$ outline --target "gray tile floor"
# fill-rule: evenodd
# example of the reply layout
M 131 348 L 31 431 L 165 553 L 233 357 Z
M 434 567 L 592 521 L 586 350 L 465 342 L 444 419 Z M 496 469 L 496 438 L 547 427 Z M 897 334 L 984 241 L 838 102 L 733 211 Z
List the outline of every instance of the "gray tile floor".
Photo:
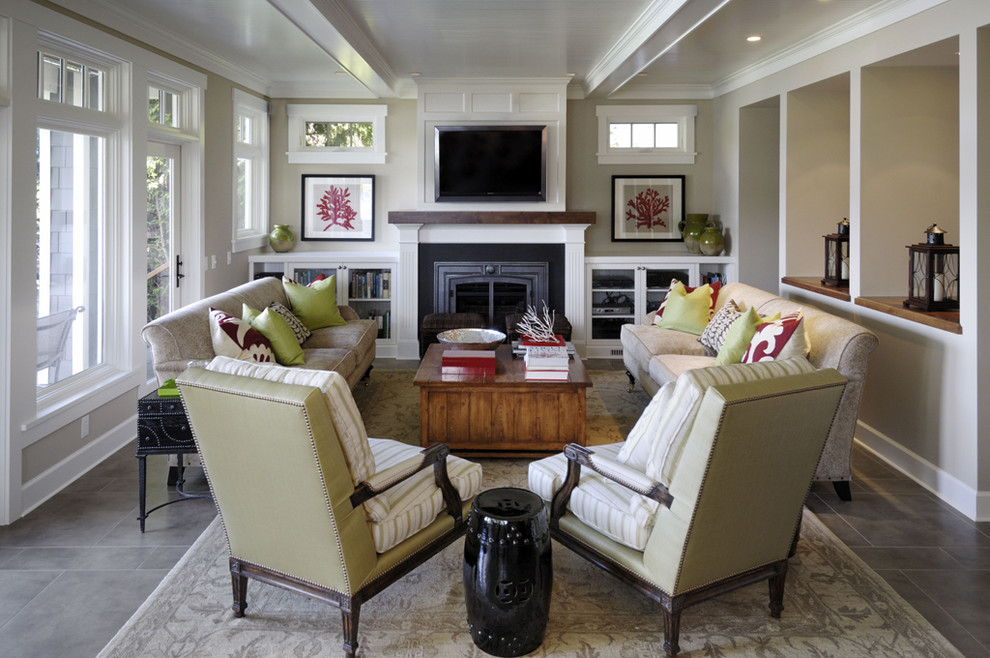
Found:
M 132 445 L 121 450 L 21 520 L 0 529 L 0 656 L 65 658 L 94 656 L 129 618 L 214 517 L 215 511 L 210 499 L 192 499 L 162 508 L 149 515 L 145 534 L 138 529 L 137 466 Z M 854 454 L 853 501 L 841 502 L 829 483 L 816 483 L 808 504 L 824 523 L 967 656 L 990 658 L 990 523 L 974 523 L 865 451 L 857 448 Z M 176 497 L 166 486 L 167 465 L 164 457 L 148 457 L 148 507 Z M 189 469 L 188 491 L 205 491 L 205 482 L 199 469 Z M 416 362 L 378 360 L 377 368 L 415 368 Z M 588 361 L 593 369 L 621 369 L 620 361 Z

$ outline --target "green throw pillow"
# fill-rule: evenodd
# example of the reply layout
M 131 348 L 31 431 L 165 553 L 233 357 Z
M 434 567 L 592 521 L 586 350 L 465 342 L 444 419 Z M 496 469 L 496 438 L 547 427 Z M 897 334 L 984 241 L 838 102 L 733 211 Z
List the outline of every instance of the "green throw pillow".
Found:
M 287 279 L 283 277 L 283 286 L 292 307 L 292 311 L 310 331 L 325 327 L 342 325 L 346 324 L 337 307 L 335 275 L 305 286 Z
M 303 365 L 305 361 L 303 351 L 296 338 L 295 334 L 284 318 L 277 313 L 267 308 L 260 312 L 244 304 L 242 310 L 242 318 L 265 337 L 271 344 L 277 363 L 284 365 Z
M 728 331 L 724 342 L 716 357 L 716 365 L 723 365 L 740 363 L 759 325 L 765 322 L 779 319 L 780 313 L 771 316 L 761 317 L 751 306 L 745 313 L 733 322 Z
M 701 336 L 711 317 L 711 287 L 706 284 L 687 293 L 682 285 L 670 290 L 666 299 L 666 305 L 662 315 L 656 323 L 657 328 L 672 329 Z

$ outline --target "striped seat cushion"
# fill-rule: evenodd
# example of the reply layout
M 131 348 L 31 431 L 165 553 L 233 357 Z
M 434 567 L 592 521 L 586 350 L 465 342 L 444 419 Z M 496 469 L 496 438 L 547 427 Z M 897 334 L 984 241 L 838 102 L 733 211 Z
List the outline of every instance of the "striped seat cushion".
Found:
M 381 553 L 396 545 L 432 523 L 445 509 L 442 493 L 435 483 L 432 468 L 427 468 L 405 481 L 378 495 L 364 503 L 369 525 L 377 552 Z M 457 457 L 447 456 L 447 470 L 451 481 L 463 501 L 472 498 L 481 489 L 482 475 L 482 466 Z M 422 448 L 391 440 L 368 438 L 378 471 L 382 471 L 420 453 Z
M 644 550 L 653 528 L 658 503 L 636 493 L 585 468 L 581 473 L 579 484 L 572 493 L 568 508 L 582 522 L 614 540 L 637 550 Z M 562 453 L 530 463 L 528 474 L 528 488 L 548 502 L 552 499 L 553 494 L 561 485 L 566 475 L 567 461 Z M 615 459 L 623 443 L 590 447 L 594 453 Z

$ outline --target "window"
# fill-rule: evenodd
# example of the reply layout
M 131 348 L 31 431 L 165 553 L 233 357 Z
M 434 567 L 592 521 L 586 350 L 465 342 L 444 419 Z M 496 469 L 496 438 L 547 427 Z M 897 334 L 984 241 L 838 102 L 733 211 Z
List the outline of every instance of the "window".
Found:
M 693 164 L 695 159 L 694 144 L 694 119 L 697 113 L 696 105 L 604 105 L 596 108 L 599 124 L 598 149 L 598 164 Z
M 103 363 L 105 256 L 106 229 L 105 214 L 106 179 L 105 174 L 106 138 L 76 132 L 38 128 L 37 227 L 38 270 L 37 303 L 38 331 L 37 386 L 42 389 Z
M 267 201 L 268 181 L 268 104 L 263 100 L 235 89 L 234 94 L 235 120 L 234 125 L 234 225 L 233 250 L 240 251 L 264 246 L 268 228 L 268 205 Z
M 350 163 L 385 164 L 385 119 L 387 112 L 387 105 L 347 105 L 291 104 L 286 107 L 289 119 L 288 130 L 288 162 L 299 164 L 322 163 Z
M 148 85 L 148 117 L 151 124 L 176 128 L 180 126 L 180 94 L 154 85 Z
M 98 67 L 81 63 L 70 58 L 42 50 L 39 54 L 39 74 L 38 78 L 39 98 L 68 105 L 100 111 L 105 110 L 105 71 Z

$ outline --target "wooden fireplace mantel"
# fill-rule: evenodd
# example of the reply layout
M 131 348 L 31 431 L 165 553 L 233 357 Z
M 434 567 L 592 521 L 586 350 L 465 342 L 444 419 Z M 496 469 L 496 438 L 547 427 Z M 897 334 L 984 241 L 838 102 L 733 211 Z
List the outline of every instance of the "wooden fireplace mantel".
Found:
M 388 215 L 388 224 L 458 224 L 462 225 L 495 224 L 596 224 L 596 213 L 592 211 L 559 211 L 551 212 L 529 211 L 390 211 Z

